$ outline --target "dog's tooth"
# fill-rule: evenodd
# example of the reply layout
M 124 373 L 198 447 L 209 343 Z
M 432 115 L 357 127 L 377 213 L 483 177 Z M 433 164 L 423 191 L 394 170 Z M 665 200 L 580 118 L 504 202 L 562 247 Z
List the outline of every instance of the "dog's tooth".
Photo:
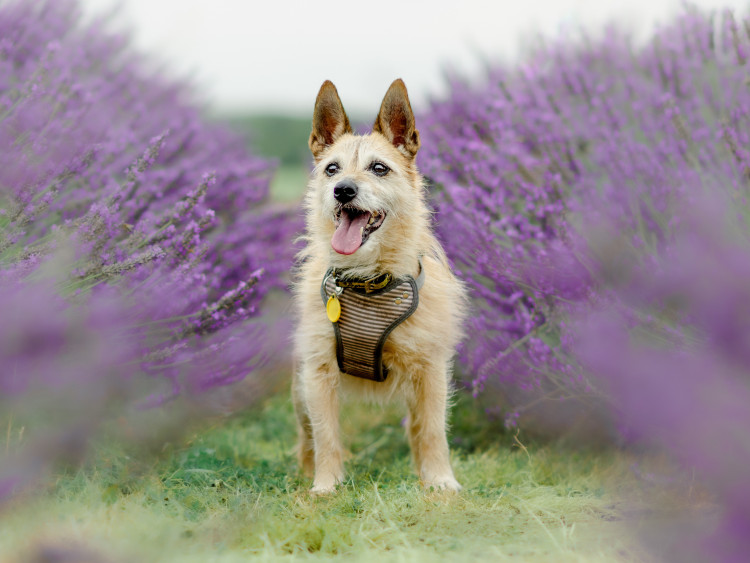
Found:
M 374 215 L 369 219 L 368 224 L 368 225 L 372 225 L 373 224 L 375 220 L 375 216 Z

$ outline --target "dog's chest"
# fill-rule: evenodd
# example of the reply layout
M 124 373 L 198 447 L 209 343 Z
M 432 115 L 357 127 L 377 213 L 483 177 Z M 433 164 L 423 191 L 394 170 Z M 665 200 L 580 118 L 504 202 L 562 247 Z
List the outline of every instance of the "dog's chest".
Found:
M 376 381 L 384 381 L 388 375 L 387 370 L 382 361 L 383 349 L 392 331 L 402 322 L 414 313 L 418 306 L 419 298 L 417 283 L 409 276 L 393 281 L 380 291 L 367 293 L 348 288 L 338 288 L 332 276 L 326 276 L 321 287 L 321 294 L 325 304 L 333 294 L 339 300 L 341 311 L 338 321 L 332 323 L 335 337 L 339 369 L 346 374 Z

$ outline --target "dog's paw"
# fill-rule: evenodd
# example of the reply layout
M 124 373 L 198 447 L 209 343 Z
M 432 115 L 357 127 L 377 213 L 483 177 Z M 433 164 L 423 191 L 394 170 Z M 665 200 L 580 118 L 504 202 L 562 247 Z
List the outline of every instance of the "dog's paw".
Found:
M 463 488 L 451 474 L 447 476 L 431 478 L 431 479 L 423 481 L 423 486 L 426 491 L 435 490 L 435 491 L 458 492 Z
M 310 493 L 315 496 L 322 496 L 332 494 L 336 492 L 337 485 L 342 481 L 332 476 L 325 478 L 317 477 L 314 481 Z
M 333 494 L 336 492 L 336 488 L 335 484 L 333 485 L 318 485 L 314 484 L 310 490 L 310 494 L 314 496 L 324 496 Z

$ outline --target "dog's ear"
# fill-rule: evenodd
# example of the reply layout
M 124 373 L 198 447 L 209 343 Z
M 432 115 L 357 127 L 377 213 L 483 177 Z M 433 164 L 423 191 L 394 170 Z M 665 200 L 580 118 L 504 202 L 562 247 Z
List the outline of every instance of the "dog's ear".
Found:
M 392 83 L 383 100 L 380 110 L 373 127 L 373 132 L 381 133 L 396 147 L 409 157 L 414 158 L 420 147 L 419 133 L 416 129 L 414 115 L 410 104 L 406 87 L 402 79 L 397 79 Z
M 352 132 L 349 121 L 335 87 L 331 81 L 326 80 L 321 87 L 316 100 L 314 111 L 311 134 L 309 138 L 309 147 L 316 161 L 324 149 L 335 142 L 341 135 Z

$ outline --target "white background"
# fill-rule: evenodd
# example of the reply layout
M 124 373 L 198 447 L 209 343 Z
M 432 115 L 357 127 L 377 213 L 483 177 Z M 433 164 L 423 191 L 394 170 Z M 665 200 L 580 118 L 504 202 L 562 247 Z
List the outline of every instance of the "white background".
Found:
M 398 76 L 406 81 L 415 110 L 423 108 L 431 96 L 440 96 L 445 92 L 444 69 L 449 66 L 474 79 L 481 77 L 483 61 L 514 61 L 537 35 L 556 37 L 582 27 L 600 33 L 605 23 L 616 21 L 642 39 L 680 10 L 680 0 L 536 0 L 493 1 L 465 0 L 380 0 L 372 3 L 355 0 L 306 1 L 302 0 L 81 0 L 87 18 L 120 6 L 110 26 L 131 32 L 136 48 L 178 75 L 191 77 L 203 99 L 215 112 L 280 112 L 308 115 L 319 87 L 326 78 L 335 82 L 349 113 L 373 114 L 390 82 Z M 693 4 L 710 9 L 730 7 L 743 14 L 748 0 L 693 0 Z

